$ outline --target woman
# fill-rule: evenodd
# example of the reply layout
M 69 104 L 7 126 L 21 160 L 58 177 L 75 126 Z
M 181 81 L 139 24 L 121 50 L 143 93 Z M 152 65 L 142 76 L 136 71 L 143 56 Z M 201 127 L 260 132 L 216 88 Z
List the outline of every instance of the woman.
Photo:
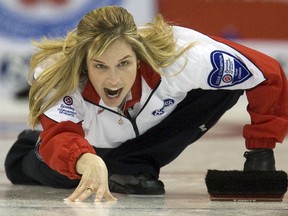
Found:
M 110 192 L 133 194 L 165 194 L 164 184 L 158 179 L 160 168 L 171 162 L 190 144 L 194 142 L 209 130 L 227 110 L 231 108 L 245 90 L 249 102 L 248 109 L 252 123 L 244 127 L 244 136 L 247 149 L 244 170 L 276 170 L 273 152 L 276 142 L 282 142 L 287 133 L 288 121 L 287 80 L 278 62 L 254 50 L 220 38 L 206 36 L 193 30 L 175 26 L 170 26 L 159 16 L 151 23 L 142 28 L 137 29 L 132 16 L 122 7 L 109 6 L 94 10 L 83 17 L 76 29 L 70 32 L 66 38 L 57 40 L 45 40 L 35 45 L 40 49 L 32 58 L 31 63 L 30 122 L 34 129 L 39 122 L 44 131 L 28 130 L 22 132 L 8 154 L 5 163 L 7 177 L 15 184 L 37 184 L 60 188 L 77 188 L 66 200 L 71 201 L 82 201 L 95 192 L 97 201 L 104 197 L 108 200 L 115 200 Z

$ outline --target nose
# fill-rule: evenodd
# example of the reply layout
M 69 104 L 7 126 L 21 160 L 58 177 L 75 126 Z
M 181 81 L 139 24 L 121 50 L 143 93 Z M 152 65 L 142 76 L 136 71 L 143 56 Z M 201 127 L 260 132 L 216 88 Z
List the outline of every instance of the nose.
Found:
M 111 69 L 110 72 L 109 77 L 109 81 L 111 85 L 116 85 L 120 82 L 120 78 L 119 74 L 116 69 Z

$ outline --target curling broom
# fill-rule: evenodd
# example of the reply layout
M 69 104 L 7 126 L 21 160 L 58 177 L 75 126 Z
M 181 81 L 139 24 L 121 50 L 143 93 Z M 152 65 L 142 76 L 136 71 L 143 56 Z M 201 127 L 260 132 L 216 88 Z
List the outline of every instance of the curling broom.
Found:
M 287 191 L 287 174 L 283 171 L 230 171 L 208 170 L 205 181 L 211 201 L 266 201 L 277 201 L 282 202 L 284 195 Z

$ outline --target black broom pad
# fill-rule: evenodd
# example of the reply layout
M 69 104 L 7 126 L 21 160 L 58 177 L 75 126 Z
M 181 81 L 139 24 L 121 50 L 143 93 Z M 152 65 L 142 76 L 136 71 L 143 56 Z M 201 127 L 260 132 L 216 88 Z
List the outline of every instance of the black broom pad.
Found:
M 230 171 L 208 170 L 205 180 L 207 188 L 212 200 L 217 200 L 217 199 L 221 200 L 221 198 L 229 200 L 230 199 L 254 199 L 258 200 L 281 199 L 287 191 L 287 174 L 283 171 Z

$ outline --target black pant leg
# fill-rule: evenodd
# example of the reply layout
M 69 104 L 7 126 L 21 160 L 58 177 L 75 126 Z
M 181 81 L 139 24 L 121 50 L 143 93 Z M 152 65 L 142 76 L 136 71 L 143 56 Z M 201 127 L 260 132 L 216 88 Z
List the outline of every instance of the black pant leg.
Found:
M 63 189 L 75 188 L 79 184 L 79 180 L 72 180 L 65 176 L 52 169 L 46 164 L 42 161 L 36 156 L 35 151 L 30 151 L 23 159 L 22 164 L 23 168 L 22 169 L 25 174 L 26 175 L 32 179 L 36 181 L 42 185 L 48 186 L 56 188 L 65 188 Z
M 158 177 L 161 168 L 175 159 L 186 147 L 200 138 L 204 134 L 218 121 L 221 116 L 235 104 L 243 93 L 242 90 L 233 91 L 223 90 L 197 90 L 190 91 L 186 97 L 169 116 L 160 123 L 149 130 L 145 133 L 138 137 L 127 141 L 117 148 L 110 150 L 104 154 L 102 149 L 98 149 L 107 166 L 110 173 L 132 175 L 134 174 L 145 173 Z
M 24 130 L 18 137 L 18 138 L 9 151 L 6 157 L 5 162 L 5 168 L 6 174 L 9 180 L 14 184 L 37 185 L 42 185 L 49 186 L 57 188 L 72 188 L 77 186 L 80 180 L 71 180 L 64 176 L 53 170 L 36 156 L 35 149 L 35 145 L 39 137 L 40 131 Z
M 16 184 L 39 184 L 39 183 L 25 175 L 22 170 L 22 161 L 23 159 L 29 152 L 34 150 L 36 142 L 37 142 L 40 132 L 41 131 L 23 130 L 19 135 L 17 139 L 8 152 L 5 159 L 4 165 L 7 178 L 13 183 Z

